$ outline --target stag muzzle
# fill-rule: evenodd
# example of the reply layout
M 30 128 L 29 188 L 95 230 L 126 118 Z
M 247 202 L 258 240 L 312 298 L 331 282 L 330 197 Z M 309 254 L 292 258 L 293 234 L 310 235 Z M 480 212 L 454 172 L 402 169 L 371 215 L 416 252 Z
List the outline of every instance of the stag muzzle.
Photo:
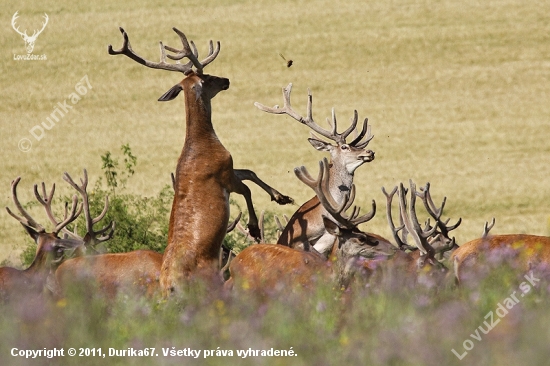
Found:
M 370 150 L 365 150 L 363 153 L 358 156 L 358 159 L 363 161 L 364 162 L 370 162 L 374 160 L 375 156 L 375 155 L 374 151 Z

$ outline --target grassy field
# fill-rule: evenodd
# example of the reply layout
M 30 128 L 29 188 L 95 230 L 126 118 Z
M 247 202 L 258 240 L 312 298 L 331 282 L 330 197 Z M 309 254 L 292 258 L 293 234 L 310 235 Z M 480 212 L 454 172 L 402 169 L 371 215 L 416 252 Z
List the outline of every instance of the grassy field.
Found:
M 368 147 L 376 152 L 376 159 L 356 172 L 359 205 L 367 207 L 371 199 L 377 200 L 379 213 L 364 228 L 390 238 L 384 213 L 385 199 L 380 189 L 413 179 L 419 186 L 431 181 L 434 199 L 448 198 L 446 217 L 463 218 L 463 223 L 456 233 L 458 244 L 480 236 L 485 220 L 498 219 L 492 233 L 523 233 L 549 235 L 550 167 L 550 102 L 550 1 L 503 0 L 490 2 L 466 1 L 409 1 L 375 2 L 353 1 L 154 1 L 114 2 L 104 0 L 83 2 L 47 0 L 40 2 L 5 0 L 2 5 L 0 35 L 0 140 L 2 148 L 0 183 L 0 206 L 11 206 L 10 181 L 22 175 L 19 191 L 21 202 L 33 201 L 32 184 L 57 182 L 59 195 L 72 194 L 61 178 L 65 170 L 77 177 L 87 167 L 92 183 L 102 175 L 100 155 L 107 151 L 118 152 L 121 144 L 129 143 L 138 159 L 135 176 L 129 181 L 129 192 L 154 197 L 169 182 L 184 141 L 184 109 L 182 97 L 166 104 L 155 100 L 181 79 L 182 75 L 148 69 L 122 56 L 108 56 L 107 45 L 119 48 L 123 41 L 117 27 L 125 27 L 135 51 L 149 59 L 158 60 L 158 41 L 177 47 L 179 40 L 170 28 L 176 26 L 194 40 L 202 56 L 206 53 L 208 39 L 219 40 L 223 50 L 205 72 L 230 78 L 231 87 L 213 100 L 214 123 L 218 136 L 232 154 L 236 167 L 252 169 L 264 180 L 302 204 L 313 192 L 294 177 L 293 168 L 303 164 L 313 171 L 323 156 L 305 141 L 310 132 L 289 117 L 269 115 L 252 106 L 256 100 L 267 105 L 282 104 L 281 88 L 293 82 L 293 107 L 305 114 L 307 87 L 313 92 L 313 113 L 320 124 L 334 106 L 343 129 L 356 108 L 361 119 L 368 117 L 375 137 Z M 18 265 L 20 250 L 28 241 L 18 223 L 2 209 L 0 213 L 0 257 Z M 39 142 L 28 132 L 48 118 L 58 103 L 67 100 L 85 75 L 92 87 Z M 10 19 L 18 10 L 20 30 L 38 28 L 46 12 L 50 21 L 36 43 L 34 54 L 48 56 L 46 61 L 14 61 L 14 55 L 26 54 L 23 41 L 10 26 Z M 279 207 L 255 186 L 251 186 L 256 209 L 290 215 L 298 206 Z M 416 325 L 427 332 L 435 315 Z M 21 145 L 24 138 L 33 144 L 28 152 L 21 151 Z M 44 223 L 47 217 L 36 207 L 31 211 Z M 465 329 L 474 329 L 480 318 L 472 318 Z M 295 62 L 289 69 L 278 53 Z M 416 316 L 417 309 L 411 304 L 407 314 Z M 525 331 L 522 343 L 531 340 Z M 282 332 L 273 339 L 285 339 Z M 152 333 L 161 331 L 151 324 Z M 423 358 L 413 364 L 426 364 Z

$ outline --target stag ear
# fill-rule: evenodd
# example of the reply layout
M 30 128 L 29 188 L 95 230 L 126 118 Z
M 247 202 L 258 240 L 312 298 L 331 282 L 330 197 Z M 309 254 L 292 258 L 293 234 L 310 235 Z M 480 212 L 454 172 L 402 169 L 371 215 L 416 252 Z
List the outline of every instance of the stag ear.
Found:
M 311 137 L 312 138 L 308 138 L 308 140 L 310 143 L 316 150 L 321 151 L 325 151 L 330 152 L 331 148 L 332 150 L 332 146 L 331 144 L 315 138 Z
M 340 234 L 340 227 L 330 219 L 323 215 L 322 217 L 324 226 L 327 232 L 332 235 L 337 236 Z
M 30 236 L 31 236 L 34 241 L 38 243 L 39 234 L 41 234 L 38 231 L 33 228 L 23 224 L 22 225 Z
M 157 100 L 159 101 L 170 101 L 177 97 L 179 93 L 184 89 L 182 87 L 179 83 L 175 85 L 163 95 Z

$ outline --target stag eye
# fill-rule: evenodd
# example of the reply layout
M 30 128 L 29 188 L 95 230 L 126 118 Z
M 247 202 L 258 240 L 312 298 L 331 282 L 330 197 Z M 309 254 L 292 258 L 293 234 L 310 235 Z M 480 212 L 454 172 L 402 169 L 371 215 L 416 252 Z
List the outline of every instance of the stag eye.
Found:
M 349 145 L 345 144 L 343 144 L 342 146 L 341 144 L 341 149 L 344 150 L 350 150 L 350 149 Z

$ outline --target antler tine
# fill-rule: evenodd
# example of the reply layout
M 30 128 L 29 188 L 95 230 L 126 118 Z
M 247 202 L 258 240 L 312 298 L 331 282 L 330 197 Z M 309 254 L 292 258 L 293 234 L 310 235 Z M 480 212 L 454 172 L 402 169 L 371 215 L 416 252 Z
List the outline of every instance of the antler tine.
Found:
M 345 142 L 341 135 L 336 132 L 336 122 L 334 117 L 334 124 L 331 131 L 326 130 L 320 126 L 313 120 L 312 111 L 312 92 L 308 89 L 307 118 L 305 118 L 296 112 L 291 106 L 290 95 L 292 88 L 292 82 L 287 87 L 283 88 L 283 94 L 284 104 L 282 108 L 277 105 L 272 108 L 266 106 L 258 102 L 253 103 L 257 108 L 265 112 L 273 114 L 286 114 L 288 115 L 297 121 L 307 126 L 315 132 L 326 138 L 339 143 L 345 143 Z
M 423 231 L 418 221 L 415 210 L 416 192 L 416 185 L 410 180 L 410 191 L 411 195 L 408 213 L 405 200 L 406 194 L 403 184 L 400 182 L 398 195 L 399 199 L 400 214 L 406 229 L 412 237 L 415 244 L 422 253 L 423 256 L 433 257 L 435 251 L 428 242 L 427 237 L 431 236 L 435 232 L 436 226 L 434 226 L 431 230 Z
M 201 63 L 203 68 L 205 67 L 213 61 L 218 55 L 220 51 L 221 47 L 221 45 L 219 41 L 216 42 L 216 48 L 213 47 L 213 43 L 210 39 L 209 46 L 209 56 L 208 56 L 199 63 Z
M 41 182 L 42 192 L 42 197 L 38 191 L 38 186 L 36 183 L 34 186 L 34 193 L 36 198 L 39 202 L 44 208 L 48 217 L 54 226 L 55 228 L 53 232 L 55 234 L 59 233 L 62 229 L 64 233 L 67 233 L 71 236 L 79 239 L 83 239 L 72 233 L 65 226 L 73 221 L 81 214 L 83 205 L 78 205 L 78 209 L 76 211 L 76 204 L 78 200 L 77 195 L 73 196 L 73 206 L 71 209 L 71 213 L 69 216 L 68 209 L 68 202 L 65 203 L 65 207 L 64 218 L 62 222 L 58 222 L 54 215 L 52 210 L 52 206 L 53 196 L 55 192 L 55 183 L 53 184 L 49 195 L 46 192 L 45 182 Z
M 223 275 L 227 269 L 228 270 L 232 260 L 232 256 L 235 256 L 234 252 L 230 249 L 229 250 L 228 258 L 226 263 L 223 267 L 221 266 L 223 257 L 223 248 L 224 247 L 220 248 L 219 262 L 219 266 L 221 267 L 219 272 L 223 277 Z
M 235 219 L 231 222 L 229 223 L 227 228 L 226 233 L 229 233 L 233 231 L 239 222 L 241 218 L 242 214 L 242 212 L 239 212 L 239 213 Z
M 327 123 L 331 129 L 331 133 L 332 135 L 336 135 L 337 133 L 337 121 L 336 117 L 335 110 L 336 109 L 332 108 L 331 113 L 332 123 L 327 116 L 326 120 L 327 122 Z M 308 109 L 309 111 L 309 107 L 308 105 Z M 309 93 L 309 88 L 308 91 Z
M 375 215 L 376 211 L 376 204 L 374 198 L 372 201 L 372 210 L 368 213 L 364 215 L 357 217 L 355 217 L 350 221 L 356 226 L 360 224 L 371 220 Z M 360 207 L 357 207 L 357 211 L 356 216 L 358 216 L 359 215 Z M 354 207 L 354 211 L 355 213 L 355 209 Z
M 105 241 L 111 239 L 114 233 L 115 223 L 111 221 L 101 229 L 94 231 L 93 226 L 104 218 L 109 208 L 109 200 L 107 195 L 105 198 L 105 202 L 103 210 L 97 217 L 93 218 L 91 216 L 88 193 L 87 194 L 88 177 L 87 170 L 83 169 L 84 178 L 80 178 L 81 186 L 78 186 L 67 172 L 64 173 L 63 178 L 66 181 L 82 196 L 83 202 L 82 204 L 85 218 L 86 228 L 89 240 L 86 246 L 93 246 Z M 109 232 L 106 235 L 102 235 L 107 232 Z
M 163 46 L 167 50 L 176 53 L 176 55 L 168 55 L 168 58 L 175 60 L 180 60 L 185 57 L 187 57 L 197 69 L 202 71 L 202 66 L 198 59 L 196 54 L 192 51 L 197 50 L 192 41 L 194 50 L 192 50 L 185 34 L 179 30 L 177 28 L 173 27 L 174 32 L 179 36 L 182 43 L 182 50 L 177 49 L 169 46 Z
M 436 225 L 439 229 L 442 234 L 445 238 L 450 240 L 449 236 L 449 232 L 457 228 L 461 223 L 462 219 L 460 217 L 454 225 L 449 226 L 447 225 L 450 220 L 450 218 L 443 222 L 441 218 L 446 202 L 447 197 L 444 197 L 441 206 L 437 208 L 431 196 L 430 189 L 430 184 L 431 183 L 427 182 L 425 187 L 421 187 L 421 192 L 417 192 L 417 196 L 421 198 L 428 214 L 436 220 Z
M 358 114 L 357 110 L 354 110 L 354 115 L 351 121 L 351 123 L 349 127 L 343 133 L 342 131 L 341 137 L 344 142 L 345 142 L 345 139 L 355 130 L 358 120 Z
M 371 220 L 375 216 L 376 210 L 376 205 L 375 200 L 372 200 L 372 210 L 368 213 L 364 215 L 359 216 L 361 208 L 358 206 L 353 206 L 352 211 L 348 218 L 348 219 L 354 226 L 358 226 L 359 224 L 364 223 Z M 346 212 L 352 205 L 355 199 L 356 192 L 356 188 L 353 183 L 349 191 L 349 195 L 346 202 L 347 202 L 341 212 Z
M 174 55 L 168 55 L 168 58 L 175 60 L 179 60 L 185 57 L 187 57 L 190 61 L 196 68 L 198 73 L 201 74 L 204 68 L 215 59 L 218 55 L 222 46 L 218 40 L 215 49 L 214 48 L 212 40 L 209 41 L 209 54 L 204 60 L 200 61 L 198 59 L 198 52 L 196 47 L 192 41 L 188 42 L 187 38 L 184 33 L 177 29 L 176 27 L 171 28 L 177 33 L 181 40 L 183 48 L 180 50 L 173 48 L 174 47 L 165 46 L 166 50 L 177 53 Z
M 265 211 L 262 210 L 259 217 L 259 223 L 260 237 L 260 241 L 261 243 L 265 243 L 265 230 L 264 221 Z
M 281 222 L 278 216 L 275 215 L 274 217 L 277 228 L 277 230 L 282 232 L 284 229 L 284 227 Z
M 55 190 L 55 183 L 53 184 L 49 196 L 46 192 L 45 182 L 41 182 L 43 198 L 38 191 L 38 186 L 36 183 L 34 186 L 34 193 L 36 198 L 45 208 L 46 213 L 51 222 L 56 226 L 59 224 L 53 213 L 51 209 L 51 204 Z
M 322 180 L 324 173 L 323 161 L 319 161 L 319 171 L 317 180 L 313 179 L 305 166 L 298 167 L 294 169 L 294 171 L 296 175 L 300 180 L 311 188 L 315 190 L 317 189 L 320 181 Z
M 403 250 L 407 249 L 412 250 L 417 249 L 408 245 L 406 241 L 406 235 L 401 239 L 398 234 L 398 232 L 404 229 L 405 225 L 401 223 L 400 227 L 396 228 L 393 219 L 391 209 L 392 211 L 392 203 L 394 195 L 398 192 L 398 186 L 395 186 L 392 191 L 388 194 L 384 187 L 382 187 L 382 191 L 386 197 L 387 202 L 386 205 L 386 213 L 387 219 L 395 241 L 399 249 Z M 401 217 L 400 215 L 400 220 L 403 221 Z
M 486 238 L 488 236 L 489 232 L 493 227 L 495 224 L 496 220 L 493 216 L 491 223 L 490 225 L 488 222 L 485 222 L 484 226 L 483 235 L 482 233 L 482 238 Z
M 329 172 L 329 165 L 328 161 L 325 157 L 320 163 L 320 169 L 318 179 L 314 180 L 310 175 L 305 167 L 295 168 L 295 173 L 299 179 L 313 189 L 322 205 L 329 214 L 339 223 L 344 227 L 348 228 L 352 228 L 371 219 L 374 215 L 375 211 L 375 204 L 373 201 L 373 211 L 360 217 L 357 217 L 360 209 L 354 206 L 352 216 L 347 216 L 345 212 L 351 205 L 355 196 L 355 189 L 352 185 L 352 189 L 344 194 L 343 202 L 339 204 L 335 201 L 331 194 L 328 186 Z
M 416 212 L 416 197 L 418 196 L 418 192 L 416 190 L 416 184 L 409 179 L 410 186 L 410 190 L 411 196 L 409 208 L 410 217 L 414 227 L 417 231 L 422 237 L 427 238 L 433 235 L 437 228 L 437 226 L 432 227 L 428 226 L 426 230 L 422 230 Z
M 16 207 L 23 217 L 21 217 L 15 214 L 7 207 L 6 208 L 7 212 L 14 218 L 24 225 L 33 228 L 40 233 L 42 233 L 46 231 L 44 227 L 35 221 L 22 206 L 17 197 L 16 189 L 18 184 L 22 177 L 18 177 L 12 181 L 11 185 L 12 197 L 14 203 Z
M 78 217 L 82 211 L 82 205 L 78 205 L 78 199 L 77 195 L 73 195 L 71 209 L 69 215 L 67 210 L 68 206 L 68 202 L 65 202 L 65 212 L 63 221 L 57 224 L 54 229 L 52 233 L 56 235 L 62 230 L 69 224 L 78 218 Z
M 129 38 L 125 30 L 120 26 L 119 29 L 123 36 L 123 43 L 122 47 L 118 50 L 113 49 L 112 45 L 108 45 L 108 53 L 111 55 L 117 55 L 121 54 L 126 56 L 139 63 L 150 68 L 172 71 L 177 71 L 186 74 L 191 70 L 191 64 L 178 64 L 180 63 L 173 64 L 167 63 L 165 60 L 166 55 L 164 51 L 165 46 L 160 42 L 161 49 L 161 53 L 160 62 L 154 62 L 147 60 L 140 56 L 135 53 L 132 48 L 130 43 Z
M 368 123 L 368 118 L 365 118 L 361 132 L 359 134 L 353 141 L 348 144 L 352 146 L 359 148 L 364 149 L 374 137 L 375 136 L 371 134 L 371 127 Z M 361 141 L 365 135 L 367 136 L 365 141 L 361 142 Z

